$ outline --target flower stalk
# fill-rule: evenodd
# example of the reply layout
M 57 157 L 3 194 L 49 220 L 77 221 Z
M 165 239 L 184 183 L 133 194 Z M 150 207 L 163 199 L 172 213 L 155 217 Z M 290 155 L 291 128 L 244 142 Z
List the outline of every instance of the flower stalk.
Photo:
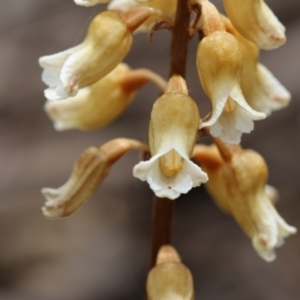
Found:
M 188 46 L 190 37 L 189 34 L 189 30 L 190 14 L 187 0 L 177 0 L 177 7 L 175 19 L 175 25 L 172 32 L 171 52 L 169 78 L 176 74 L 185 78 L 187 54 L 188 52 Z M 154 200 L 151 239 L 151 252 L 150 269 L 155 265 L 157 255 L 159 250 L 163 245 L 171 243 L 172 227 L 174 205 L 174 201 L 167 198 L 159 198 L 154 195 Z

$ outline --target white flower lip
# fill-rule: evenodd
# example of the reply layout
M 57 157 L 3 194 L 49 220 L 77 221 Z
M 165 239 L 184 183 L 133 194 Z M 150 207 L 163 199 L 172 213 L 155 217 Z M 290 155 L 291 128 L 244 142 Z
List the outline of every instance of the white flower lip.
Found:
M 173 200 L 177 198 L 182 194 L 186 193 L 193 187 L 199 186 L 203 183 L 207 182 L 208 178 L 207 174 L 201 170 L 202 169 L 191 161 L 185 152 L 180 142 L 170 141 L 170 143 L 165 143 L 153 157 L 148 161 L 141 162 L 133 168 L 133 175 L 143 181 L 147 181 L 157 197 L 163 198 L 165 197 Z M 160 169 L 159 158 L 173 149 L 183 158 L 183 166 L 182 170 L 172 177 L 165 176 Z
M 219 95 L 219 93 L 212 97 L 212 114 L 209 119 L 201 124 L 200 129 L 206 127 L 211 126 L 210 132 L 213 136 L 221 138 L 224 142 L 229 143 L 236 144 L 240 143 L 241 139 L 242 133 L 250 133 L 254 129 L 254 125 L 253 120 L 260 120 L 266 118 L 266 113 L 256 111 L 249 106 L 244 97 L 241 91 L 239 86 L 235 85 L 229 93 L 227 89 L 219 88 L 224 93 Z M 232 113 L 228 113 L 224 112 L 224 108 L 229 97 L 236 103 L 237 107 Z
M 74 87 L 69 86 L 68 81 L 68 71 L 72 62 L 70 59 L 71 55 L 79 52 L 82 48 L 81 45 L 52 55 L 40 57 L 39 62 L 40 66 L 44 69 L 42 75 L 42 80 L 45 84 L 49 86 L 44 92 L 45 96 L 48 100 L 59 100 L 67 98 L 74 95 L 77 91 L 79 87 L 72 86 Z

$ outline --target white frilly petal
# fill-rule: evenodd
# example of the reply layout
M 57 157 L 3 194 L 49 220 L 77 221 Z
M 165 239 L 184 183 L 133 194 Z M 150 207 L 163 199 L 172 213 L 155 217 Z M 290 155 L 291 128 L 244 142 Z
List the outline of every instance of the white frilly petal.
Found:
M 162 147 L 160 151 L 148 161 L 143 161 L 138 164 L 134 167 L 133 172 L 134 177 L 138 178 L 143 181 L 147 181 L 153 191 L 157 197 L 163 198 L 165 197 L 173 200 L 177 198 L 182 194 L 186 193 L 193 187 L 198 186 L 202 183 L 205 183 L 208 179 L 207 174 L 201 170 L 201 168 L 188 159 L 188 157 L 185 153 L 183 157 L 181 154 L 182 152 L 180 148 L 176 148 L 170 147 Z M 181 155 L 184 160 L 183 163 L 183 167 L 180 172 L 175 175 L 171 177 L 166 177 L 160 169 L 159 158 L 165 154 L 172 149 L 176 151 Z
M 210 132 L 213 136 L 221 138 L 224 142 L 234 144 L 240 143 L 241 139 L 242 133 L 249 133 L 253 130 L 254 126 L 253 120 L 258 120 L 266 118 L 266 114 L 261 112 L 256 111 L 249 106 L 244 97 L 239 86 L 235 85 L 228 94 L 224 88 L 222 94 L 219 93 L 218 100 L 212 101 L 213 108 L 212 109 L 212 114 L 208 120 L 202 123 L 201 128 L 205 127 L 210 126 Z M 228 113 L 224 111 L 225 104 L 229 97 L 237 103 L 238 105 L 233 113 Z
M 64 65 L 71 55 L 78 51 L 83 47 L 80 45 L 52 55 L 40 57 L 39 62 L 40 66 L 44 69 L 42 73 L 42 81 L 50 87 L 44 91 L 45 97 L 49 100 L 59 100 L 64 99 L 71 96 L 64 86 L 61 72 Z

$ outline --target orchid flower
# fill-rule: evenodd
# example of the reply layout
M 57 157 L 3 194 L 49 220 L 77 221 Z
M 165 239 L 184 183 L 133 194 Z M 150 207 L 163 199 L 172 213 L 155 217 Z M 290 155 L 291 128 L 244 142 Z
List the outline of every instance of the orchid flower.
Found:
M 167 89 L 164 95 L 157 99 L 152 110 L 149 131 L 149 139 L 150 149 L 152 157 L 149 161 L 144 161 L 135 166 L 132 174 L 143 181 L 147 181 L 157 197 L 166 197 L 170 199 L 177 199 L 182 193 L 186 193 L 193 187 L 198 186 L 202 183 L 208 180 L 207 175 L 195 164 L 189 160 L 194 147 L 200 120 L 198 109 L 194 101 L 189 97 L 185 81 L 179 76 L 174 76 L 169 80 Z
M 274 190 L 266 184 L 268 171 L 265 161 L 259 154 L 252 150 L 244 150 L 237 146 L 224 145 L 221 141 L 215 140 L 218 146 L 219 152 L 215 146 L 210 147 L 201 145 L 196 147 L 194 153 L 195 160 L 200 163 L 209 176 L 210 180 L 206 184 L 207 189 L 220 208 L 227 213 L 233 216 L 236 221 L 243 230 L 252 240 L 252 244 L 258 255 L 267 261 L 273 261 L 276 257 L 275 252 L 275 248 L 283 245 L 284 239 L 291 235 L 296 233 L 296 228 L 288 225 L 282 217 L 278 213 L 273 204 Z
M 112 11 L 106 11 L 97 15 L 90 24 L 87 35 L 83 42 L 79 45 L 59 53 L 39 58 L 40 65 L 44 70 L 42 75 L 42 79 L 49 87 L 45 92 L 45 97 L 50 100 L 58 100 L 76 95 L 79 89 L 93 84 L 102 78 L 115 68 L 123 59 L 130 49 L 132 42 L 132 36 L 120 14 Z
M 197 54 L 197 63 L 198 71 L 202 86 L 205 92 L 211 101 L 212 107 L 212 111 L 209 117 L 201 124 L 200 128 L 210 127 L 210 132 L 213 136 L 221 138 L 224 142 L 237 144 L 240 143 L 242 133 L 248 133 L 252 131 L 254 127 L 253 120 L 260 120 L 265 118 L 267 114 L 253 110 L 245 99 L 241 90 L 240 83 L 241 74 L 243 62 L 243 57 L 238 43 L 234 36 L 226 32 L 220 31 L 215 31 L 203 39 L 199 44 Z

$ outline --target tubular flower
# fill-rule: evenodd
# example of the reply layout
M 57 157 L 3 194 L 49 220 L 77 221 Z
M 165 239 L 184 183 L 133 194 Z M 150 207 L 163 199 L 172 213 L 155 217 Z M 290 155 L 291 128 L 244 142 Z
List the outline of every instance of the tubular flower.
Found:
M 176 9 L 176 5 L 177 1 L 175 0 L 112 0 L 108 6 L 108 9 L 121 11 L 124 12 L 136 7 L 145 6 L 151 7 L 153 8 L 161 11 L 169 16 L 171 16 L 175 13 Z M 149 28 L 154 22 L 159 20 L 160 19 L 156 16 L 152 16 L 154 17 L 151 17 L 140 26 L 136 31 L 136 32 L 140 32 L 147 31 Z
M 186 193 L 193 187 L 198 186 L 202 183 L 208 180 L 207 176 L 197 165 L 190 161 L 190 157 L 194 147 L 200 120 L 198 109 L 194 101 L 189 97 L 185 81 L 179 76 L 174 76 L 169 80 L 167 89 L 165 94 L 156 100 L 152 110 L 149 131 L 149 144 L 152 157 L 149 161 L 141 162 L 133 168 L 133 175 L 143 181 L 147 181 L 157 197 L 166 197 L 170 199 L 176 199 L 182 193 Z
M 90 197 L 101 183 L 107 176 L 112 165 L 122 156 L 131 149 L 137 149 L 147 151 L 148 147 L 140 142 L 133 140 L 119 138 L 106 143 L 99 148 L 95 147 L 91 147 L 84 151 L 75 164 L 71 175 L 67 182 L 62 186 L 56 189 L 50 188 L 43 188 L 42 193 L 46 199 L 45 205 L 42 208 L 42 213 L 49 218 L 53 218 L 66 217 L 73 213 L 84 204 L 85 204 Z
M 234 28 L 229 19 L 224 17 L 223 19 L 226 25 L 226 29 L 229 33 L 233 34 L 238 41 L 244 57 L 241 80 L 241 89 L 247 101 L 253 109 L 263 112 L 269 115 L 273 110 L 278 110 L 285 107 L 289 104 L 291 96 L 284 86 L 279 82 L 267 68 L 258 62 L 259 54 L 259 48 L 253 43 L 244 37 Z
M 286 42 L 285 31 L 285 27 L 280 22 L 263 0 L 223 0 L 225 10 L 233 24 L 243 36 L 257 44 L 260 49 L 269 50 L 277 48 Z
M 206 186 L 211 195 L 222 209 L 233 216 L 236 221 L 246 234 L 251 238 L 253 247 L 262 258 L 267 261 L 273 261 L 276 257 L 274 249 L 283 245 L 284 239 L 291 235 L 296 233 L 297 229 L 289 225 L 278 213 L 272 203 L 274 199 L 274 190 L 266 184 L 268 172 L 265 162 L 261 156 L 252 150 L 244 150 L 237 146 L 226 146 L 218 141 L 219 154 L 214 145 L 210 147 L 205 146 L 195 147 L 194 156 L 208 174 L 210 179 Z
M 75 95 L 79 89 L 90 85 L 96 82 L 102 78 L 115 68 L 122 60 L 126 55 L 130 49 L 132 42 L 132 37 L 131 33 L 128 29 L 127 24 L 119 13 L 112 11 L 104 11 L 96 16 L 90 24 L 87 35 L 84 41 L 79 45 L 59 53 L 39 58 L 40 65 L 44 70 L 42 75 L 42 79 L 49 87 L 45 92 L 45 97 L 50 100 L 57 100 L 66 98 Z
M 189 269 L 182 263 L 179 255 L 173 247 L 164 245 L 160 249 L 157 257 L 156 266 L 151 269 L 148 275 L 146 288 L 147 292 L 147 300 L 195 300 L 194 292 L 193 281 L 192 275 Z
M 79 90 L 78 94 L 74 97 L 63 100 L 51 101 L 46 101 L 45 110 L 54 123 L 54 126 L 58 131 L 71 129 L 90 130 L 102 128 L 107 125 L 120 115 L 128 106 L 133 99 L 138 88 L 150 80 L 155 81 L 164 91 L 166 84 L 163 79 L 151 71 L 144 69 L 131 70 L 128 65 L 121 63 L 110 73 L 93 85 Z
M 197 52 L 197 62 L 198 72 L 202 86 L 207 96 L 211 99 L 212 111 L 208 119 L 201 124 L 200 128 L 202 128 L 210 126 L 210 132 L 213 136 L 221 138 L 225 143 L 240 143 L 242 133 L 248 133 L 252 131 L 254 127 L 253 120 L 260 120 L 266 117 L 265 113 L 258 112 L 251 108 L 243 96 L 240 86 L 240 81 L 243 62 L 243 56 L 238 43 L 234 36 L 226 32 L 216 31 L 203 39 L 199 44 Z

